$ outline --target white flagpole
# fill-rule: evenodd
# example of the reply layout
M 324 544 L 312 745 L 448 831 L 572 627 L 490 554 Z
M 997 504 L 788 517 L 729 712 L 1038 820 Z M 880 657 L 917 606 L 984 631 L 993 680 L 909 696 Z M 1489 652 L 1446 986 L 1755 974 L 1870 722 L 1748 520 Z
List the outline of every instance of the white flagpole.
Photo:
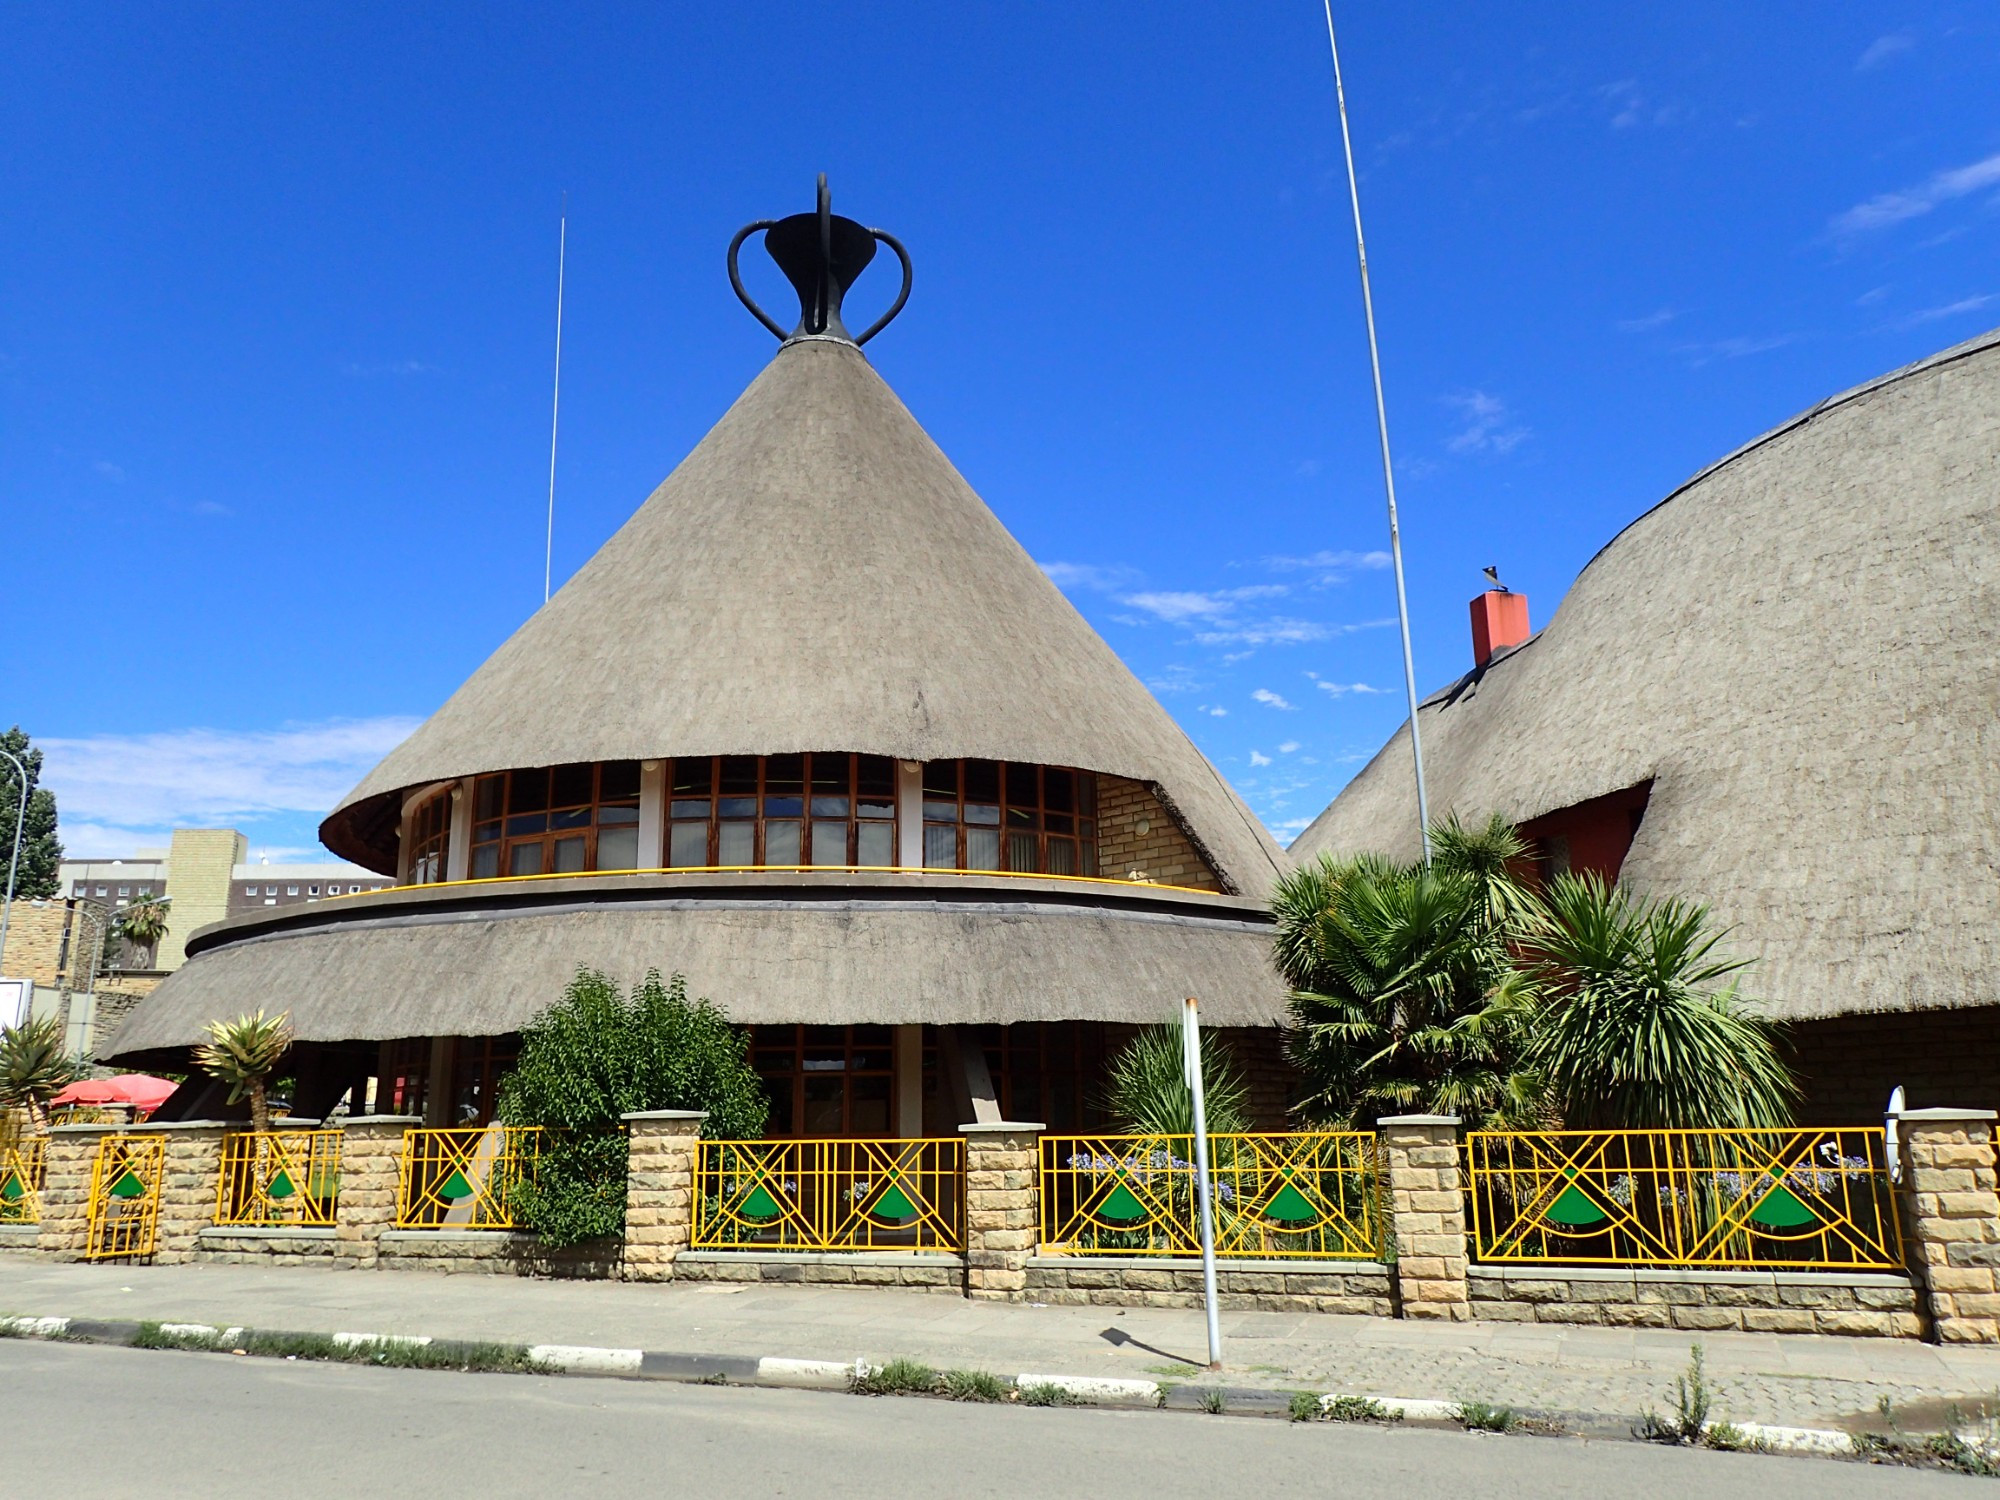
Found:
M 552 402 L 551 445 L 548 488 L 547 530 L 545 552 L 544 603 L 548 602 L 551 592 L 554 507 L 556 473 L 564 281 L 566 265 L 566 192 L 563 199 L 559 229 L 558 303 L 556 321 L 554 390 Z
M 1192 1096 L 1196 1175 L 1209 1362 L 1209 1370 L 1221 1370 L 1222 1358 L 1216 1279 L 1213 1212 L 1197 1000 L 1192 996 L 1184 1000 L 1183 1022 L 1184 1072 Z
M 1333 64 L 1337 103 L 1349 180 L 1361 284 L 1378 420 L 1378 430 L 1387 501 L 1390 544 L 1401 637 L 1421 847 L 1425 864 L 1430 863 L 1429 820 L 1418 714 L 1419 702 L 1415 676 L 1398 515 L 1385 402 L 1356 174 L 1330 0 L 1323 0 Z

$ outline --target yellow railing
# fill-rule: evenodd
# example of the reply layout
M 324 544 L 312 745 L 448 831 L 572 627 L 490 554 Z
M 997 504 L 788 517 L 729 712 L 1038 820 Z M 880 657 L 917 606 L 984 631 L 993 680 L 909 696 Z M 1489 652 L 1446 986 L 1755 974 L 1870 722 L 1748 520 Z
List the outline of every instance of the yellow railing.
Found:
M 84 1258 L 91 1261 L 118 1258 L 146 1258 L 156 1249 L 158 1217 L 164 1179 L 165 1136 L 158 1134 L 133 1135 L 107 1134 L 101 1139 L 93 1161 Z
M 1209 1140 L 1217 1255 L 1265 1258 L 1374 1259 L 1382 1253 L 1382 1219 L 1376 1186 L 1374 1136 L 1362 1132 L 1216 1135 Z M 1044 1136 L 1040 1156 L 1040 1250 L 1047 1255 L 1194 1256 L 1201 1252 L 1193 1136 Z
M 411 1129 L 405 1133 L 400 1174 L 396 1224 L 398 1228 L 511 1228 L 514 1224 L 508 1195 L 515 1182 L 534 1180 L 542 1133 L 539 1127 L 494 1126 L 441 1129 Z
M 342 1134 L 340 1130 L 304 1130 L 263 1133 L 245 1132 L 224 1137 L 213 1223 L 230 1226 L 333 1226 L 339 1188 Z
M 1474 1261 L 1638 1265 L 1669 1267 L 1903 1269 L 1901 1232 L 1880 1128 L 1554 1132 L 1473 1132 L 1466 1137 L 1472 1254 Z
M 691 1246 L 699 1249 L 868 1250 L 962 1251 L 964 1244 L 962 1197 L 964 1146 L 962 1139 L 834 1139 L 698 1142 Z
M 45 1138 L 37 1136 L 23 1139 L 0 1149 L 0 1223 L 35 1223 L 39 1221 L 39 1199 L 45 1172 Z

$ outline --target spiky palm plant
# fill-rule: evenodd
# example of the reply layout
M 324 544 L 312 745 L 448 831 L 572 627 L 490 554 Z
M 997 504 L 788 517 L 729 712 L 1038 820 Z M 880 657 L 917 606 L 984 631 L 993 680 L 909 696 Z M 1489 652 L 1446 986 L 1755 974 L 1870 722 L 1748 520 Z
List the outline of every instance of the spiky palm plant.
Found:
M 1162 1024 L 1140 1030 L 1112 1060 L 1107 1072 L 1106 1105 L 1121 1128 L 1135 1134 L 1188 1135 L 1194 1131 L 1193 1098 L 1185 1078 L 1180 1027 Z M 1249 1129 L 1248 1089 L 1232 1053 L 1222 1043 L 1203 1038 L 1202 1077 L 1207 1128 L 1213 1134 L 1238 1133 Z
M 38 1134 L 47 1129 L 49 1100 L 81 1075 L 81 1066 L 65 1050 L 65 1029 L 59 1017 L 46 1016 L 9 1028 L 0 1028 L 0 1104 L 25 1111 L 32 1131 Z
M 270 1129 L 267 1086 L 270 1075 L 294 1041 L 288 1012 L 269 1019 L 261 1009 L 229 1021 L 213 1021 L 205 1027 L 210 1040 L 193 1049 L 196 1064 L 232 1089 L 227 1102 L 234 1104 L 248 1094 L 254 1130 L 261 1135 Z
M 1288 1048 L 1307 1085 L 1302 1111 L 1315 1123 L 1367 1127 L 1383 1116 L 1422 1110 L 1457 1114 L 1471 1123 L 1522 1123 L 1539 1117 L 1537 1080 L 1518 1063 L 1523 1029 L 1532 1010 L 1532 986 L 1510 963 L 1511 909 L 1530 900 L 1505 871 L 1506 840 L 1475 839 L 1457 830 L 1468 850 L 1453 848 L 1427 868 L 1366 857 L 1342 862 L 1328 858 L 1284 878 L 1274 896 L 1276 964 L 1292 989 Z
M 1799 1088 L 1779 1055 L 1776 1025 L 1739 994 L 1734 976 L 1748 961 L 1721 955 L 1707 907 L 1673 898 L 1640 902 L 1592 874 L 1557 878 L 1544 898 L 1546 911 L 1527 949 L 1543 1002 L 1524 1055 L 1546 1080 L 1552 1102 L 1569 1128 L 1766 1128 L 1789 1124 Z
M 116 932 L 126 940 L 146 951 L 149 958 L 168 931 L 168 920 L 171 897 L 157 896 L 136 900 L 118 913 Z

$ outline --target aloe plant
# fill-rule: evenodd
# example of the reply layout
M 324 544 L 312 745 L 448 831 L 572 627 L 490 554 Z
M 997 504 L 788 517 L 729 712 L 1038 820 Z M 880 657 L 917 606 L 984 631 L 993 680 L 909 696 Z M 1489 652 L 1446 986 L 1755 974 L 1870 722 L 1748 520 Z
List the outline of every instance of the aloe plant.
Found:
M 227 1021 L 214 1021 L 205 1028 L 210 1040 L 194 1048 L 196 1064 L 232 1089 L 228 1101 L 232 1105 L 248 1095 L 254 1130 L 261 1135 L 271 1129 L 267 1092 L 268 1079 L 292 1044 L 294 1036 L 288 1012 L 271 1019 L 262 1010 Z

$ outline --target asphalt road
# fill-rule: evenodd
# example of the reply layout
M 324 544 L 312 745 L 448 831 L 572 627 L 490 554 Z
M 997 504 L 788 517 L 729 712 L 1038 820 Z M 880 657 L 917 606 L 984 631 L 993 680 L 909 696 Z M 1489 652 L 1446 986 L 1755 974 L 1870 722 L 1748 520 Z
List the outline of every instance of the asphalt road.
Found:
M 1145 1497 L 1328 1496 L 1575 1497 L 1683 1495 L 1798 1500 L 1992 1493 L 1991 1482 L 1818 1460 L 1689 1452 L 1634 1444 L 1368 1428 L 1183 1414 L 953 1405 L 938 1401 L 553 1377 L 449 1374 L 0 1340 L 0 1494 L 88 1500 L 147 1500 L 182 1496 L 349 1500 L 369 1495 L 506 1500 L 510 1497 L 850 1497 Z

